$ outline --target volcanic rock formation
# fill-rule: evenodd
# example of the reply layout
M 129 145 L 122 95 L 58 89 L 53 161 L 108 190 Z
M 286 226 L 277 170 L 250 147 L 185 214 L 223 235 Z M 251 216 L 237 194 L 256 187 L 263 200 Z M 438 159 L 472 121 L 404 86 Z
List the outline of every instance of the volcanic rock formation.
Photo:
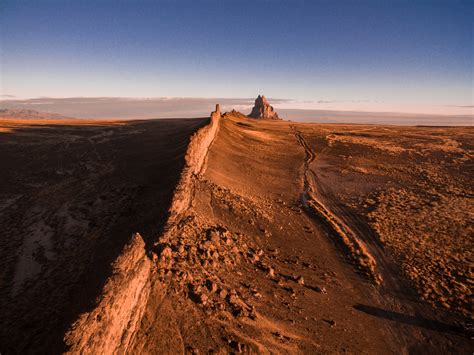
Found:
M 259 95 L 255 101 L 255 104 L 253 108 L 251 114 L 250 112 L 249 117 L 253 118 L 262 119 L 280 119 L 274 109 L 268 102 L 265 96 L 263 95 Z

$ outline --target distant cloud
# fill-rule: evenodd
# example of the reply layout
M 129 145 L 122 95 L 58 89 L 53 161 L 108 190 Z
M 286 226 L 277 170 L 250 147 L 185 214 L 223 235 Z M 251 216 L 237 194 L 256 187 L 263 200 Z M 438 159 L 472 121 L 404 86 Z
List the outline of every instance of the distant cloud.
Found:
M 339 103 L 375 103 L 382 102 L 384 101 L 370 100 L 319 100 L 315 102 L 320 104 Z
M 13 98 L 17 97 L 13 95 L 3 94 L 4 95 L 0 95 L 0 97 L 5 98 Z
M 444 105 L 447 107 L 451 107 L 466 108 L 474 108 L 474 105 Z
M 390 112 L 345 111 L 341 110 L 283 109 L 278 110 L 279 115 L 285 119 L 307 122 L 330 123 L 346 123 L 392 125 L 429 125 L 452 126 L 474 126 L 474 117 L 471 115 L 449 115 L 421 114 Z
M 329 99 L 307 100 L 299 100 L 283 99 L 279 100 L 271 99 L 270 101 L 274 104 L 278 105 L 281 104 L 289 104 L 293 107 L 296 105 L 301 105 L 304 107 L 311 106 L 315 107 L 319 105 L 335 104 L 360 103 L 382 103 L 385 101 L 376 100 L 372 100 L 354 99 L 350 100 L 344 99 Z M 284 105 L 287 106 L 289 105 Z

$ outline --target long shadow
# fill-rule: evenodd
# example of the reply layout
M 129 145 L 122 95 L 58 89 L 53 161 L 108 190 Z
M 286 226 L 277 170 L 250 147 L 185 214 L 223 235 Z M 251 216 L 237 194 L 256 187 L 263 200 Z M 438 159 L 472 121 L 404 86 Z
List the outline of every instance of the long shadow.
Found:
M 357 310 L 365 313 L 374 316 L 392 321 L 419 327 L 426 329 L 444 333 L 448 333 L 460 335 L 467 335 L 466 330 L 462 326 L 445 323 L 435 320 L 428 319 L 421 316 L 412 316 L 397 312 L 386 310 L 376 307 L 361 304 L 357 304 L 352 307 Z
M 134 232 L 141 232 L 148 250 L 164 226 L 170 202 L 184 164 L 184 157 L 190 135 L 206 123 L 206 119 L 168 120 L 137 121 L 118 126 L 43 125 L 39 127 L 16 127 L 12 132 L 0 134 L 6 139 L 0 142 L 0 159 L 4 168 L 0 173 L 0 193 L 24 195 L 19 201 L 0 214 L 0 230 L 5 233 L 0 238 L 0 349 L 1 354 L 30 353 L 61 353 L 67 350 L 63 341 L 66 332 L 79 315 L 93 310 L 105 283 L 112 273 L 112 265 Z M 54 231 L 53 243 L 54 257 L 41 267 L 40 278 L 28 280 L 19 294 L 12 296 L 13 277 L 23 239 L 29 237 L 28 224 L 22 220 L 34 207 L 47 212 L 38 218 L 39 222 L 48 224 Z M 71 237 L 61 235 L 64 227 L 57 214 L 65 204 L 84 216 L 88 225 L 86 233 Z M 56 175 L 58 169 L 73 171 L 68 175 Z M 74 141 L 62 139 L 65 134 L 76 137 Z M 94 210 L 98 204 L 104 207 L 98 212 Z

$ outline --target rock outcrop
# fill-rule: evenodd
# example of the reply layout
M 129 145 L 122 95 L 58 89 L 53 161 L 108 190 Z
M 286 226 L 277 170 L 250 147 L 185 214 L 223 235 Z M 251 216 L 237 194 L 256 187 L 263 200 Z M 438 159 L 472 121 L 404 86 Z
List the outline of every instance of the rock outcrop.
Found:
M 82 314 L 66 334 L 65 341 L 69 349 L 68 353 L 79 353 L 124 354 L 130 352 L 128 348 L 133 348 L 136 334 L 148 303 L 150 294 L 153 290 L 152 286 L 165 289 L 167 285 L 156 286 L 162 279 L 156 279 L 156 270 L 153 266 L 153 262 L 158 262 L 159 269 L 168 271 L 172 264 L 171 256 L 176 256 L 176 252 L 167 246 L 175 246 L 181 224 L 186 224 L 182 219 L 190 208 L 195 192 L 196 182 L 206 169 L 206 160 L 208 152 L 217 134 L 221 118 L 220 106 L 216 104 L 216 111 L 211 113 L 208 124 L 202 127 L 190 138 L 185 158 L 185 163 L 169 209 L 169 216 L 164 228 L 165 232 L 160 236 L 151 253 L 147 253 L 144 240 L 139 233 L 135 234 L 113 266 L 113 274 L 107 281 L 97 304 L 91 311 Z
M 128 346 L 133 339 L 134 333 L 139 326 L 150 292 L 150 284 L 149 277 L 152 266 L 152 262 L 145 252 L 145 243 L 140 233 L 135 233 L 113 265 L 113 273 L 104 286 L 99 302 L 93 310 L 82 314 L 67 333 L 65 339 L 68 349 L 67 353 L 73 354 L 86 353 L 114 354 L 118 353 L 122 354 L 126 352 Z
M 172 224 L 180 218 L 177 218 L 189 208 L 193 194 L 192 190 L 194 186 L 192 181 L 195 177 L 203 174 L 206 168 L 206 160 L 207 154 L 217 134 L 221 118 L 220 105 L 216 103 L 216 110 L 210 113 L 209 124 L 198 130 L 190 139 L 185 158 L 185 166 L 181 174 L 180 180 L 175 190 L 174 195 L 169 212 L 168 224 Z
M 250 112 L 249 117 L 253 118 L 262 119 L 280 119 L 278 115 L 274 110 L 274 109 L 268 102 L 265 96 L 261 95 L 259 95 L 255 101 L 255 104 L 253 108 L 251 114 Z
M 216 104 L 216 108 L 215 111 L 211 112 L 211 116 L 210 114 L 211 120 L 213 119 L 216 119 L 221 117 L 220 106 L 219 104 Z

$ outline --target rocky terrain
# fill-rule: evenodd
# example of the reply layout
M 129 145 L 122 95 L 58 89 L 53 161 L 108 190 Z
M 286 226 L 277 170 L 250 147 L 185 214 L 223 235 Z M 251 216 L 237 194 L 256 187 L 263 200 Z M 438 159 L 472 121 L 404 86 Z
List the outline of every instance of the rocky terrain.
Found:
M 276 120 L 280 119 L 278 115 L 274 109 L 268 102 L 268 101 L 265 96 L 262 95 L 258 95 L 257 99 L 255 100 L 255 104 L 251 112 L 248 116 L 252 118 L 261 119 L 267 119 Z
M 360 223 L 370 230 L 370 237 L 380 242 L 400 263 L 404 273 L 416 287 L 420 296 L 435 307 L 441 307 L 472 318 L 473 312 L 471 299 L 473 283 L 472 265 L 472 251 L 474 246 L 472 220 L 472 175 L 474 130 L 470 128 L 386 127 L 362 126 L 327 126 L 311 135 L 315 148 L 319 153 L 320 159 L 314 166 L 320 185 L 324 186 L 325 194 L 340 201 L 345 214 L 358 218 L 351 223 Z
M 222 114 L 218 106 L 209 119 L 79 123 L 40 125 L 0 122 L 1 159 L 11 168 L 2 171 L 1 204 L 2 248 L 0 353 L 50 352 L 93 353 L 380 353 L 473 353 L 470 304 L 472 232 L 470 228 L 472 133 L 471 128 L 447 128 L 323 125 L 252 119 L 237 112 Z

